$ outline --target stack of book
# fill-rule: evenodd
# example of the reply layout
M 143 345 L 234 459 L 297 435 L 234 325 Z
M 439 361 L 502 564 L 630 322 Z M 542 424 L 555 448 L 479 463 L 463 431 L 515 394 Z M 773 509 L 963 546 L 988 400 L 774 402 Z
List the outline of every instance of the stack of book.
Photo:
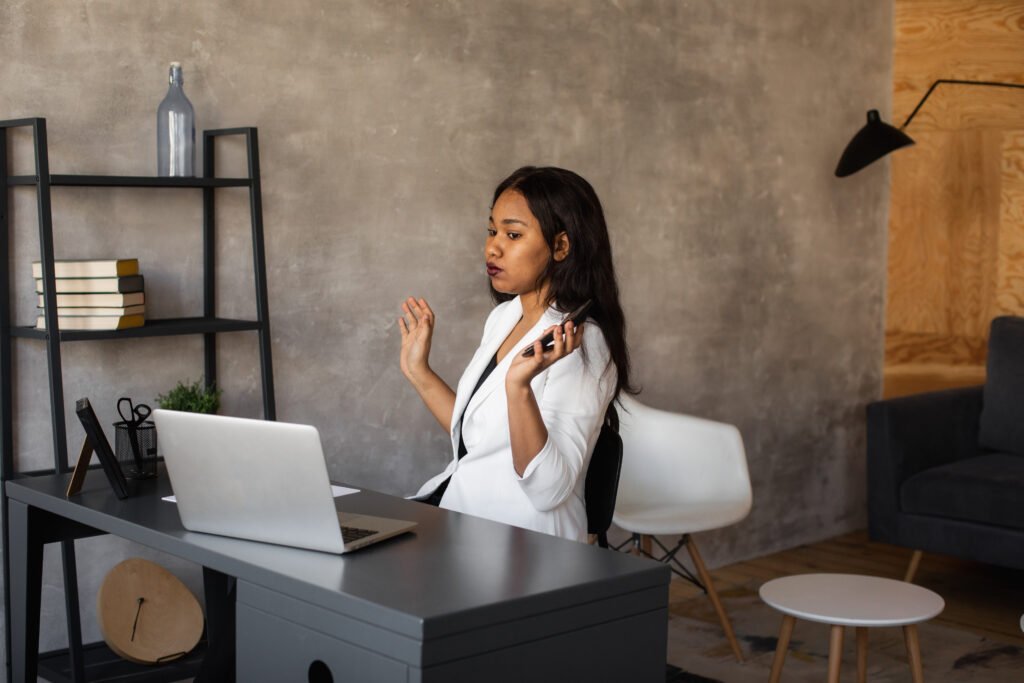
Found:
M 56 260 L 54 264 L 58 327 L 63 330 L 113 330 L 142 326 L 144 322 L 144 288 L 143 277 L 139 272 L 138 259 L 77 260 Z M 37 261 L 32 264 L 38 298 L 39 313 L 36 325 L 37 329 L 45 329 L 43 282 L 42 263 Z

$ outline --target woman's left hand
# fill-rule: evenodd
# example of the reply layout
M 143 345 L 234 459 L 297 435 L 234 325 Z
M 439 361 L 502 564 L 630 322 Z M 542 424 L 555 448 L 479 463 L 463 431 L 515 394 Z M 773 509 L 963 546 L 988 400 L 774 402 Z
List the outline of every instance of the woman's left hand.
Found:
M 582 324 L 577 327 L 571 321 L 564 324 L 564 336 L 562 332 L 562 325 L 555 325 L 545 330 L 541 337 L 551 332 L 554 338 L 554 345 L 550 348 L 544 349 L 539 338 L 533 345 L 534 352 L 533 356 L 524 356 L 521 350 L 513 360 L 505 378 L 507 390 L 518 388 L 528 388 L 533 378 L 559 360 L 573 353 L 581 344 L 584 330 Z

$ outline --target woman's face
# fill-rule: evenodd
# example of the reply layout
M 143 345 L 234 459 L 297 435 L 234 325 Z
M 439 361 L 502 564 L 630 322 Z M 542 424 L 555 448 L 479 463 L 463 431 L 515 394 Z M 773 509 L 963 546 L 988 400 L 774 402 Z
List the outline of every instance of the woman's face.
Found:
M 525 198 L 519 191 L 509 189 L 503 192 L 493 206 L 489 222 L 485 251 L 486 268 L 493 288 L 499 292 L 512 295 L 544 294 L 548 283 L 539 279 L 548 262 L 551 251 L 544 237 L 539 222 L 532 213 Z

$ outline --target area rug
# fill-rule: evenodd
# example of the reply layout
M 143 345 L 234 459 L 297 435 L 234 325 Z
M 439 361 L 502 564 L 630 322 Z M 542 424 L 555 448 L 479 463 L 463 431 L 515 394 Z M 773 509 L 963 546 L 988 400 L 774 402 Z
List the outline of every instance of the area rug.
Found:
M 735 660 L 708 596 L 699 595 L 672 603 L 670 609 L 667 680 L 676 683 L 763 683 L 768 680 L 782 615 L 759 600 L 755 585 L 720 592 L 720 596 L 741 645 L 745 660 L 742 664 Z M 926 621 L 918 626 L 925 681 L 948 683 L 1005 683 L 1009 681 L 1024 681 L 1024 647 L 992 640 L 967 631 L 950 628 Z M 782 683 L 809 682 L 819 683 L 826 678 L 829 643 L 829 626 L 797 619 L 781 678 Z M 901 628 L 871 628 L 869 632 L 867 677 L 869 681 L 882 683 L 910 681 L 910 672 Z M 856 644 L 853 629 L 846 629 L 841 680 L 856 680 Z

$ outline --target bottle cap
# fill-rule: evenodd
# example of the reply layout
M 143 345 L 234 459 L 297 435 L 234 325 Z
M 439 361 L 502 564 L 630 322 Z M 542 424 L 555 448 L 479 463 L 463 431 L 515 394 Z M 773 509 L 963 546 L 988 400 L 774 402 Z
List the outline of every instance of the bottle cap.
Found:
M 180 85 L 184 81 L 182 71 L 181 62 L 174 61 L 169 64 L 168 80 L 172 85 L 176 82 Z

